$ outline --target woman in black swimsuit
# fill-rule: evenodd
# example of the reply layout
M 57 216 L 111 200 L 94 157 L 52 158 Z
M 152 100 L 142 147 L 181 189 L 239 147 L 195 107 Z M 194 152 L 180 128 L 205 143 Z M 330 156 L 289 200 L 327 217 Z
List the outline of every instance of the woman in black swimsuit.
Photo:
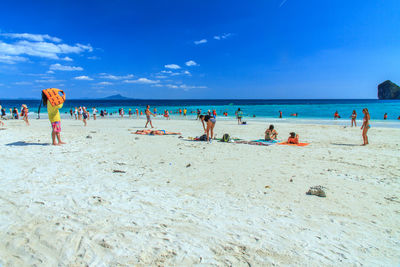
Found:
M 216 123 L 216 119 L 213 117 L 209 115 L 200 115 L 199 117 L 202 123 L 204 131 L 207 135 L 207 141 L 211 143 L 212 141 L 213 135 L 214 137 L 213 131 Z

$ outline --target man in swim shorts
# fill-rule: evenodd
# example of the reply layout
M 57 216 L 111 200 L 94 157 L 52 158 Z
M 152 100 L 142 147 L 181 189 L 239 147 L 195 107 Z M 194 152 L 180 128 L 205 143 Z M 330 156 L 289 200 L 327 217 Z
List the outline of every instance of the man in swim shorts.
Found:
M 147 128 L 147 126 L 150 122 L 151 128 L 154 128 L 152 124 L 151 117 L 150 117 L 151 115 L 156 116 L 150 111 L 150 107 L 151 106 L 147 105 L 145 112 L 147 120 L 146 125 L 145 123 L 145 128 Z

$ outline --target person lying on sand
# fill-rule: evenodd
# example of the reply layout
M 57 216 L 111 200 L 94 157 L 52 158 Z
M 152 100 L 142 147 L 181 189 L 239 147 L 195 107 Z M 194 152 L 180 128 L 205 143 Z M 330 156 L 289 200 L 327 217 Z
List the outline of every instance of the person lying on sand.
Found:
M 182 133 L 172 132 L 168 132 L 164 130 L 138 130 L 133 134 L 148 135 L 179 135 Z
M 291 132 L 289 137 L 287 141 L 288 144 L 299 144 L 299 135 L 294 132 Z
M 274 125 L 270 125 L 268 129 L 265 132 L 265 140 L 267 141 L 276 140 L 277 138 L 278 133 L 277 132 L 274 128 Z

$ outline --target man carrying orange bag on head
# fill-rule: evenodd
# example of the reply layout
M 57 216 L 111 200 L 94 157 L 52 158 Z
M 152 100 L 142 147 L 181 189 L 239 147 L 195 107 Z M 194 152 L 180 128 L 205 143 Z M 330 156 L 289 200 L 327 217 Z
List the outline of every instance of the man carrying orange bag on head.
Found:
M 42 91 L 42 99 L 43 105 L 47 107 L 48 116 L 51 123 L 52 129 L 52 145 L 61 145 L 66 143 L 61 141 L 61 120 L 59 111 L 63 106 L 65 99 L 65 93 L 61 90 L 54 88 L 50 88 Z M 62 92 L 62 96 L 59 95 L 59 92 Z M 57 137 L 58 142 L 59 143 L 55 142 Z

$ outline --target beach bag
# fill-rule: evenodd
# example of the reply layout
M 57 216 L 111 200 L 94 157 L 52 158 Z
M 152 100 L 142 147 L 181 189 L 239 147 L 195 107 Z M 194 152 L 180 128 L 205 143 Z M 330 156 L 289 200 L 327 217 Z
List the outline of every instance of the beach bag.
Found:
M 207 141 L 207 135 L 206 134 L 202 134 L 204 135 L 200 136 L 199 140 L 202 141 Z
M 229 134 L 225 133 L 223 136 L 221 141 L 224 142 L 230 142 L 230 138 Z

